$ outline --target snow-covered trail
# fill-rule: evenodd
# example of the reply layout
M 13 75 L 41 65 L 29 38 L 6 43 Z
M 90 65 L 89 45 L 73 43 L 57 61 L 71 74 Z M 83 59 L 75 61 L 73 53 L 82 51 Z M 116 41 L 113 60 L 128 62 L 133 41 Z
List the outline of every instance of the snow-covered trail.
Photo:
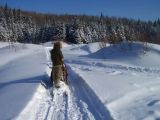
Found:
M 29 119 L 44 120 L 95 120 L 99 119 L 103 120 L 107 119 L 108 120 L 112 120 L 112 119 L 109 113 L 104 106 L 100 101 L 98 98 L 85 82 L 82 78 L 80 78 L 68 65 L 69 79 L 69 89 L 67 86 L 67 96 L 64 96 L 62 92 L 61 91 L 56 89 L 52 90 L 51 84 L 49 81 L 50 70 L 48 66 L 46 66 L 46 79 L 41 82 L 34 95 L 28 104 L 25 108 L 16 119 L 21 120 L 25 118 Z M 50 61 L 49 55 L 49 51 L 46 47 L 46 54 L 48 65 Z M 52 99 L 51 93 L 53 91 L 54 96 Z M 32 113 L 29 111 L 32 110 Z M 28 117 L 30 116 L 31 118 Z
M 53 90 L 54 97 L 52 98 L 51 94 L 52 88 L 48 86 L 51 84 L 47 81 L 42 81 L 41 85 L 36 90 L 35 94 L 30 102 L 22 112 L 16 120 L 21 120 L 25 118 L 29 119 L 42 120 L 99 120 L 97 119 L 104 120 L 112 120 L 110 114 L 103 105 L 93 92 L 84 82 L 81 78 L 70 69 L 69 70 L 70 75 L 69 77 L 70 83 L 69 89 L 65 88 L 67 89 L 67 96 L 65 96 L 62 91 L 57 89 Z M 31 110 L 33 111 L 31 113 L 30 109 Z M 45 78 L 48 79 L 50 78 Z
M 26 120 L 30 119 L 39 120 L 107 120 L 112 120 L 109 111 L 107 111 L 103 104 L 102 104 L 98 98 L 85 82 L 81 77 L 79 77 L 68 65 L 69 79 L 69 87 L 65 85 L 65 87 L 64 87 L 59 90 L 55 89 L 53 90 L 49 81 L 50 69 L 46 64 L 46 78 L 42 80 L 40 84 L 32 98 L 28 104 L 24 109 L 15 119 L 18 120 Z M 48 65 L 50 61 L 49 55 L 49 51 L 46 47 L 46 54 Z M 67 93 L 67 97 L 63 94 L 64 88 Z M 52 97 L 51 92 L 53 91 L 54 97 Z

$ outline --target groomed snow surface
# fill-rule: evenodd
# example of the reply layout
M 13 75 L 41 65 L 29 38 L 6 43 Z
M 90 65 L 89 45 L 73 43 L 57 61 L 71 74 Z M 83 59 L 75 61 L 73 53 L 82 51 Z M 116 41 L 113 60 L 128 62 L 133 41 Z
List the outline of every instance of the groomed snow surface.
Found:
M 109 45 L 107 44 L 105 48 L 99 48 L 99 43 L 76 45 L 63 43 L 63 50 L 62 48 L 69 75 L 69 87 L 62 83 L 62 88 L 58 89 L 52 88 L 51 82 L 49 81 L 49 77 L 51 69 L 49 67 L 51 62 L 49 52 L 52 48 L 53 44 L 49 43 L 41 45 L 25 44 L 15 43 L 11 45 L 7 43 L 0 43 L 0 116 L 0 120 L 11 120 L 9 119 L 18 120 L 160 120 L 160 93 L 159 95 L 160 87 L 160 45 L 148 44 L 147 52 L 144 52 L 145 49 L 141 43 L 133 43 L 131 47 L 125 43 L 114 45 Z

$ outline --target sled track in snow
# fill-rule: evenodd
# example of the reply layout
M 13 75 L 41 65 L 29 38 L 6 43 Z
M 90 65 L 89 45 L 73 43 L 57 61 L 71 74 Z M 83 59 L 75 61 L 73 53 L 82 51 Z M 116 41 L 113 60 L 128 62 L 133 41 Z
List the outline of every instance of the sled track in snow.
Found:
M 58 89 L 52 90 L 52 89 L 49 84 L 50 83 L 44 83 L 46 82 L 42 81 L 41 85 L 45 87 L 42 88 L 45 88 L 46 92 L 45 97 L 43 94 L 43 98 L 45 98 L 41 101 L 42 105 L 44 101 L 47 105 L 48 104 L 45 108 L 47 110 L 40 110 L 43 108 L 36 109 L 38 110 L 36 114 L 38 120 L 69 120 L 81 120 L 81 114 L 79 110 L 79 109 L 75 103 L 73 95 L 71 91 L 72 90 L 65 91 L 67 92 L 67 96 L 64 95 L 62 91 L 56 90 Z M 52 97 L 50 93 L 52 92 L 53 91 L 54 96 Z M 38 117 L 39 113 L 41 116 L 41 113 L 43 117 Z M 43 113 L 41 112 L 44 111 Z
M 51 98 L 50 93 L 52 90 L 48 87 L 47 83 L 45 88 L 46 88 L 48 96 L 50 96 L 50 100 L 48 102 L 48 106 L 45 108 L 48 109 L 43 111 L 45 111 L 47 112 L 42 114 L 44 114 L 43 120 L 86 120 L 112 120 L 112 117 L 111 117 L 109 112 L 100 101 L 98 98 L 84 81 L 83 79 L 71 70 L 71 68 L 69 68 L 69 78 L 70 82 L 69 86 L 70 86 L 68 91 L 67 92 L 68 96 L 64 96 L 63 93 L 59 92 L 54 90 L 54 95 L 53 99 Z M 39 113 L 36 115 L 41 114 L 42 109 L 40 111 L 41 108 L 39 109 Z
M 16 119 L 17 120 L 26 120 L 30 119 L 37 120 L 113 120 L 109 112 L 100 101 L 98 98 L 80 76 L 79 76 L 75 73 L 69 68 L 69 74 L 70 74 L 69 78 L 70 82 L 69 84 L 70 86 L 67 92 L 68 95 L 66 96 L 61 92 L 57 90 L 52 90 L 51 85 L 49 82 L 49 78 L 42 80 L 41 85 L 38 87 L 36 92 L 28 104 Z M 55 97 L 51 97 L 51 91 L 53 91 Z

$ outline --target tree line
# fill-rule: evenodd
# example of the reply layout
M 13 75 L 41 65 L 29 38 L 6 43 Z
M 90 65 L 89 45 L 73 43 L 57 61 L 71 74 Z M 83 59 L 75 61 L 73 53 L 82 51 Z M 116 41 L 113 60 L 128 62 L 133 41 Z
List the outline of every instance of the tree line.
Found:
M 27 43 L 35 43 L 37 44 L 49 41 L 53 41 L 59 39 L 69 42 L 74 43 L 88 43 L 101 41 L 110 43 L 114 44 L 119 42 L 126 41 L 130 43 L 134 41 L 139 41 L 160 44 L 160 19 L 153 21 L 144 21 L 125 18 L 113 17 L 104 16 L 101 12 L 100 16 L 77 15 L 70 15 L 66 14 L 62 15 L 52 14 L 45 14 L 33 12 L 24 11 L 19 9 L 14 9 L 9 7 L 6 5 L 4 6 L 0 6 L 0 41 L 7 41 Z

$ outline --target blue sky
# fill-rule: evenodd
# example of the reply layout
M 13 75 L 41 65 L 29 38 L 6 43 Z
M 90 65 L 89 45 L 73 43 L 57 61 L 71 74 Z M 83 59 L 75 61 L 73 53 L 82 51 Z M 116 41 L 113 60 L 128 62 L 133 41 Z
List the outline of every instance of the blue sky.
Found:
M 160 18 L 160 0 L 0 0 L 0 5 L 4 5 L 6 2 L 10 7 L 15 8 L 19 8 L 24 10 L 35 11 L 40 12 L 47 13 L 66 14 L 64 13 L 73 14 L 79 14 L 96 15 L 100 15 L 101 13 L 101 11 L 104 15 L 121 17 L 125 17 L 137 19 L 146 20 L 154 20 L 158 18 Z

